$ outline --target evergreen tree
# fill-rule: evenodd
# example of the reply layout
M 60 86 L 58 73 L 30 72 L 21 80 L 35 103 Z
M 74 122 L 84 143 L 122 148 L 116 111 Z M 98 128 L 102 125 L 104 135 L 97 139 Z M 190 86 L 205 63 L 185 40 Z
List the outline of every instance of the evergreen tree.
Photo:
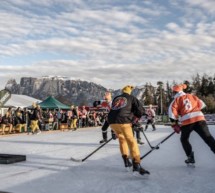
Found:
M 199 90 L 199 94 L 202 96 L 208 96 L 209 92 L 208 90 L 209 82 L 207 75 L 204 75 L 201 80 L 201 85 Z
M 171 88 L 169 84 L 169 82 L 167 82 L 166 85 L 166 96 L 167 94 L 166 99 L 166 106 L 169 106 L 172 101 L 173 97 L 173 93 Z
M 193 89 L 193 88 L 188 80 L 185 80 L 184 83 L 185 85 L 186 83 L 187 87 L 184 91 L 187 93 L 192 93 Z
M 205 96 L 201 99 L 205 102 L 206 106 L 206 107 L 204 111 L 206 113 L 215 113 L 215 103 L 214 96 L 210 94 L 209 96 Z
M 197 96 L 201 95 L 200 89 L 201 85 L 201 79 L 199 74 L 197 73 L 196 77 L 193 77 L 193 90 L 197 95 Z
M 162 115 L 164 111 L 164 106 L 166 109 L 166 106 L 164 102 L 164 95 L 163 82 L 159 81 L 158 80 L 157 85 L 158 85 L 156 94 L 158 97 L 158 110 L 160 113 Z
M 208 93 L 212 95 L 213 96 L 215 96 L 215 78 L 209 77 L 208 91 Z
M 154 89 L 150 83 L 149 85 L 147 84 L 146 83 L 144 95 L 145 100 L 144 101 L 145 103 L 143 104 L 147 105 L 155 103 L 154 102 Z

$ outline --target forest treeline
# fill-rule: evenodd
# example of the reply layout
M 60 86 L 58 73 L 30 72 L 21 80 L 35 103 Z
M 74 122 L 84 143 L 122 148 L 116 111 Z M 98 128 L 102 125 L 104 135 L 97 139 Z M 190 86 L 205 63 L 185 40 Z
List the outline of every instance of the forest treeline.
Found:
M 215 74 L 213 77 L 205 74 L 201 76 L 198 74 L 192 77 L 192 80 L 185 80 L 181 82 L 177 82 L 173 81 L 171 84 L 168 82 L 164 83 L 160 81 L 158 82 L 156 87 L 152 86 L 149 82 L 145 86 L 145 90 L 141 99 L 145 106 L 151 104 L 159 106 L 158 107 L 158 113 L 161 114 L 167 114 L 169 104 L 170 104 L 173 99 L 172 86 L 176 84 L 179 84 L 184 83 L 187 85 L 187 89 L 183 90 L 187 93 L 192 93 L 194 94 L 204 101 L 207 107 L 203 109 L 204 114 L 205 113 L 215 113 Z

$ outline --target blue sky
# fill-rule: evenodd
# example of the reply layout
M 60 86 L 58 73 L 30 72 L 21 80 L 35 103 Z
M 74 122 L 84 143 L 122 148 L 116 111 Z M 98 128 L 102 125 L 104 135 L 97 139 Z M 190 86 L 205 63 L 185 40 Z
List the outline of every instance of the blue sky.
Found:
M 20 77 L 65 76 L 75 80 L 79 79 L 97 83 L 107 88 L 118 89 L 127 84 L 138 86 L 149 82 L 156 85 L 157 81 L 170 82 L 174 80 L 179 83 L 185 80 L 190 80 L 198 73 L 202 75 L 205 73 L 214 76 L 215 53 L 215 0 L 209 0 L 116 0 L 112 1 L 108 0 L 44 0 L 40 1 L 34 0 L 2 0 L 0 8 L 0 77 L 1 87 L 5 86 L 7 80 L 15 77 L 18 83 Z

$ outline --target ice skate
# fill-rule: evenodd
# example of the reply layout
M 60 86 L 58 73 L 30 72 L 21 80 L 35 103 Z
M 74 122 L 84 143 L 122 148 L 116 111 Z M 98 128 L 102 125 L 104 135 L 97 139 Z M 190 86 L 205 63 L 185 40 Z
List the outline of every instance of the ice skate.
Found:
M 138 139 L 137 142 L 139 145 L 143 145 L 145 143 L 140 140 L 142 139 Z
M 147 175 L 145 174 L 149 175 L 150 173 L 150 172 L 141 167 L 140 163 L 135 163 L 135 161 L 133 161 L 133 175 L 137 176 L 140 175 Z
M 189 158 L 185 160 L 185 163 L 188 165 L 186 166 L 191 166 L 195 167 L 195 163 L 194 152 L 190 152 L 192 153 L 187 157 Z
M 126 170 L 127 171 L 131 171 L 133 165 L 132 164 L 128 157 L 125 155 L 122 156 Z
M 148 125 L 146 125 L 144 131 L 147 131 L 148 127 Z
M 102 139 L 100 142 L 100 144 L 107 142 L 107 139 Z

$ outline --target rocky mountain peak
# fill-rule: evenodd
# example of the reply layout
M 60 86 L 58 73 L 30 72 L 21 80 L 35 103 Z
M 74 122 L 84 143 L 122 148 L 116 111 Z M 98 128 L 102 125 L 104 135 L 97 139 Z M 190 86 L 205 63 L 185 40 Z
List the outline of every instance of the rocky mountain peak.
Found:
M 53 96 L 62 102 L 69 105 L 73 104 L 76 105 L 81 105 L 92 106 L 94 101 L 103 99 L 104 94 L 108 89 L 100 85 L 90 82 L 79 80 L 73 80 L 67 77 L 53 76 L 45 76 L 40 78 L 28 77 L 23 77 L 20 79 L 20 83 L 17 83 L 16 80 L 12 79 L 8 81 L 5 87 L 8 90 L 13 94 L 21 94 L 29 96 L 42 100 L 46 99 L 49 96 Z M 144 88 L 140 89 L 136 88 L 133 93 L 141 100 L 143 99 Z M 111 90 L 113 97 L 120 94 L 122 90 Z

